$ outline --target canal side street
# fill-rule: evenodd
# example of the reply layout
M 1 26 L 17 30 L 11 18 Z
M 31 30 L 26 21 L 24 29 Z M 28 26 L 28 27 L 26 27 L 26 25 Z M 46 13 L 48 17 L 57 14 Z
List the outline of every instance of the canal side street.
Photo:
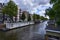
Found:
M 7 0 L 9 1 L 5 0 L 4 1 L 4 2 L 1 0 L 0 1 L 0 40 L 60 40 L 60 13 L 59 15 L 60 11 L 60 8 L 59 10 L 60 6 L 59 3 L 60 5 L 60 1 L 58 0 L 57 1 L 55 0 L 56 1 L 52 0 L 54 1 L 50 0 Z
M 12 30 L 5 32 L 0 31 L 0 40 L 44 40 L 44 36 L 46 32 L 45 30 L 47 22 L 46 20 L 45 22 L 37 24 L 26 26 L 22 28 L 17 28 L 19 29 Z
M 23 10 L 13 1 L 11 0 L 10 1 L 5 4 L 6 3 L 0 3 L 1 14 L 0 12 L 1 16 L 0 14 L 0 29 L 5 30 L 17 28 L 22 26 L 31 25 L 29 24 L 34 24 L 34 22 L 37 23 L 38 21 L 38 23 L 42 20 L 46 20 L 48 19 L 44 17 L 39 15 L 40 14 L 34 14 L 36 13 L 31 14 L 29 11 Z M 14 4 L 15 4 L 15 5 L 14 6 Z M 9 5 L 10 5 L 10 6 L 9 7 Z M 6 11 L 6 9 L 7 9 L 7 10 Z M 12 11 L 11 12 L 11 10 L 12 10 Z

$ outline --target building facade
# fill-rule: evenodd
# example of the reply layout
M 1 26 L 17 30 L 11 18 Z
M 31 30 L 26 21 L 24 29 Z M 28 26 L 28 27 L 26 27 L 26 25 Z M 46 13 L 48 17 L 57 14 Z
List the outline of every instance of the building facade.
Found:
M 28 21 L 28 19 L 27 19 L 29 15 L 29 12 L 26 11 L 22 11 L 18 6 L 18 10 L 17 15 L 16 17 L 13 17 L 13 21 L 21 21 L 22 20 L 21 17 L 23 12 L 24 12 L 25 16 L 26 16 L 25 21 Z M 2 10 L 2 9 L 5 5 L 5 3 L 0 3 L 0 22 L 2 22 L 4 18 L 4 21 L 10 21 L 10 20 L 9 16 L 5 14 L 5 16 L 3 15 Z M 33 20 L 32 15 L 33 14 L 30 14 L 31 18 L 31 20 Z
M 26 19 L 25 17 L 25 21 L 28 21 L 28 17 L 32 18 L 31 19 L 31 21 L 33 21 L 33 17 L 31 16 L 34 16 L 27 11 L 23 11 L 25 15 Z
M 17 19 L 17 21 L 21 21 L 22 12 L 20 8 L 18 7 Z
M 3 20 L 2 8 L 4 7 L 4 3 L 0 3 L 0 24 Z

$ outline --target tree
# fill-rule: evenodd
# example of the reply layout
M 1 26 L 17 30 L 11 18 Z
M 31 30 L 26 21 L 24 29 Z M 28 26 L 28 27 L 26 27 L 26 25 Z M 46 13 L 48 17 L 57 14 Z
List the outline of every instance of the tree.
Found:
M 36 21 L 34 20 L 39 20 L 40 19 L 40 15 L 36 14 L 33 14 L 33 20 Z
M 24 21 L 26 17 L 25 14 L 25 12 L 22 12 L 21 20 L 22 19 Z
M 40 15 L 37 15 L 37 19 L 39 20 L 40 19 Z
M 41 18 L 39 19 L 44 20 L 44 17 L 42 16 L 39 17 Z
M 34 12 L 33 17 L 34 22 L 36 18 L 36 14 Z
M 28 17 L 28 21 L 31 21 L 31 17 L 29 13 Z
M 60 0 L 51 0 L 50 3 L 53 4 L 53 9 L 56 13 L 55 12 L 56 21 L 57 25 L 60 25 Z
M 42 16 L 40 16 L 40 19 L 43 20 L 47 20 L 49 19 Z
M 45 16 L 46 15 L 48 15 L 50 19 L 50 20 L 54 20 L 55 18 L 55 11 L 51 8 L 47 9 L 46 10 Z
M 11 0 L 3 7 L 2 12 L 2 13 L 8 15 L 11 20 L 13 21 L 13 16 L 17 16 L 18 8 L 16 4 L 12 1 Z

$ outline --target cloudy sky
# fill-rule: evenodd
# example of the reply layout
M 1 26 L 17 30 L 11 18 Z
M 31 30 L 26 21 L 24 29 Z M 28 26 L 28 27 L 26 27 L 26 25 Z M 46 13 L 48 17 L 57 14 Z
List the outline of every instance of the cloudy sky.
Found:
M 32 13 L 34 13 L 44 16 L 45 10 L 46 9 L 50 7 L 51 7 L 53 6 L 49 4 L 50 0 L 13 0 L 22 10 L 26 10 Z M 0 2 L 8 2 L 10 0 L 0 0 Z

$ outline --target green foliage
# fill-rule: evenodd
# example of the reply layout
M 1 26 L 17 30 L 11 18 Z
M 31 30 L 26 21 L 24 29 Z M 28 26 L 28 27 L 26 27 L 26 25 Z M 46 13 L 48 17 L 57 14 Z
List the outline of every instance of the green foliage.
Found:
M 3 14 L 6 14 L 10 16 L 11 17 L 12 15 L 12 17 L 17 15 L 18 9 L 17 5 L 12 1 L 9 1 L 3 8 L 2 10 Z
M 56 2 L 58 0 L 50 0 L 50 2 L 51 4 Z
M 40 15 L 37 15 L 37 19 L 40 19 Z
M 42 16 L 40 16 L 40 19 L 43 20 L 45 18 Z
M 25 14 L 25 12 L 22 12 L 21 20 L 22 19 L 24 21 L 26 17 Z
M 46 10 L 46 14 L 44 15 L 48 15 L 50 18 L 51 19 L 55 19 L 55 11 L 51 8 L 50 8 Z
M 18 11 L 18 7 L 17 6 L 14 2 L 10 0 L 3 8 L 2 11 L 2 13 L 8 15 L 11 20 L 9 21 L 13 21 L 13 16 L 17 16 Z
M 55 12 L 56 23 L 59 25 L 60 25 L 60 0 L 52 0 L 49 2 L 54 3 L 53 6 L 53 8 L 52 8 Z
M 36 18 L 36 14 L 33 14 L 33 20 L 37 19 Z
M 42 16 L 40 16 L 40 19 L 43 20 L 47 20 L 47 18 L 45 18 Z
M 48 20 L 48 18 L 44 18 L 44 20 Z
M 33 19 L 35 20 L 39 20 L 40 19 L 40 15 L 34 14 L 33 15 Z
M 28 17 L 28 21 L 31 21 L 31 17 L 29 13 Z
M 60 21 L 55 22 L 58 24 L 56 25 L 60 25 Z

